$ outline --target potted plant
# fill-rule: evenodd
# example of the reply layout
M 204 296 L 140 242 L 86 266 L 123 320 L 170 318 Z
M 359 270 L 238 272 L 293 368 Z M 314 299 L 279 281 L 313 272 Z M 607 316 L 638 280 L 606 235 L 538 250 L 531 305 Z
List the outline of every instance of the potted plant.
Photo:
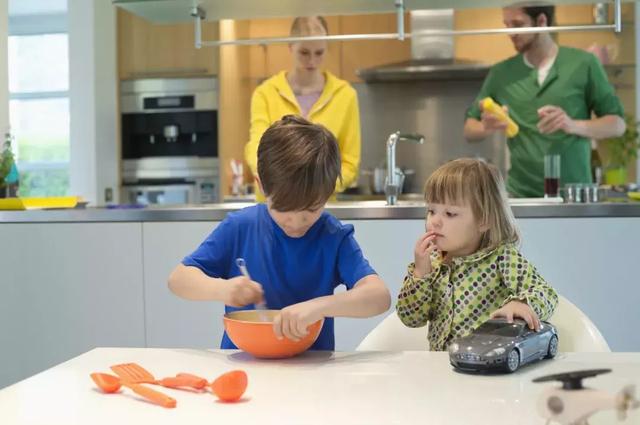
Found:
M 607 157 L 604 176 L 605 183 L 613 185 L 623 185 L 627 183 L 627 179 L 628 165 L 637 158 L 638 152 L 640 148 L 640 144 L 638 128 L 640 122 L 636 122 L 632 116 L 625 115 L 626 131 L 619 137 L 602 140 L 603 145 L 606 149 Z

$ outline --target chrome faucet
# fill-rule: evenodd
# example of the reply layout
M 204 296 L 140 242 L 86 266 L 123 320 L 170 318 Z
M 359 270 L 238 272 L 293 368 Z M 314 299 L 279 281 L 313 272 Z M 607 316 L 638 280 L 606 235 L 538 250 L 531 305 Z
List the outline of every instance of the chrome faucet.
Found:
M 404 175 L 401 170 L 396 170 L 396 158 L 395 154 L 396 150 L 396 145 L 398 141 L 406 141 L 420 144 L 424 144 L 424 137 L 419 134 L 403 134 L 398 131 L 396 131 L 389 136 L 386 143 L 387 155 L 387 173 L 385 185 L 385 193 L 387 201 L 387 205 L 396 205 L 398 196 L 401 192 Z

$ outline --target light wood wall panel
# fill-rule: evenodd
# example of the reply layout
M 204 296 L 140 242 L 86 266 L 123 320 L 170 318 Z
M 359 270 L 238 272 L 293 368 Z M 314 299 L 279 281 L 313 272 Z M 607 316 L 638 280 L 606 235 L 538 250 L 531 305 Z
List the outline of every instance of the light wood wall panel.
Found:
M 221 195 L 230 193 L 231 170 L 229 163 L 232 158 L 243 159 L 244 144 L 249 140 L 250 99 L 252 88 L 249 72 L 251 68 L 249 51 L 246 46 L 222 46 L 220 50 L 220 70 L 219 75 L 220 93 L 219 122 L 219 153 L 221 180 Z M 250 32 L 249 23 L 245 21 L 237 21 L 225 20 L 220 22 L 220 40 L 228 40 L 248 37 Z
M 410 41 L 388 40 L 360 40 L 343 42 L 341 61 L 342 65 L 342 78 L 354 83 L 363 81 L 357 76 L 356 70 L 365 68 L 408 60 L 411 55 Z M 378 15 L 353 15 L 340 17 L 342 34 L 390 33 L 397 33 L 396 14 L 380 14 Z M 405 31 L 410 31 L 409 15 L 405 15 Z

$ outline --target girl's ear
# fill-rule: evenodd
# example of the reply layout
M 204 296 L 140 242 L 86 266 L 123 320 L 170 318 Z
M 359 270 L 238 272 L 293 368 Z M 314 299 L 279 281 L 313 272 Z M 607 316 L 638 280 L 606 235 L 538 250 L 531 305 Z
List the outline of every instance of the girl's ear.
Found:
M 488 223 L 482 223 L 479 225 L 479 229 L 480 233 L 484 233 L 489 230 L 490 226 Z

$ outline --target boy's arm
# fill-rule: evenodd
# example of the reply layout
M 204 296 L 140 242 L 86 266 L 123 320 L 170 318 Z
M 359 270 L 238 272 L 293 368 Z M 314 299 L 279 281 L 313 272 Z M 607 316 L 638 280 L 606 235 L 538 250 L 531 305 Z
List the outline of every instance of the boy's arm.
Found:
M 534 311 L 540 320 L 548 320 L 554 312 L 558 302 L 558 296 L 556 291 L 549 285 L 532 264 L 527 261 L 518 251 L 515 247 L 508 247 L 499 266 L 504 282 L 510 290 L 511 295 L 504 301 L 503 305 L 513 301 L 519 301 L 526 302 Z
M 179 264 L 170 275 L 168 284 L 171 291 L 178 296 L 191 300 L 221 301 L 230 306 L 239 307 L 254 303 L 263 299 L 263 292 L 260 285 L 242 276 L 226 279 L 210 277 L 196 267 Z
M 369 317 L 377 315 L 387 311 L 390 307 L 391 301 L 390 294 L 383 281 L 375 273 L 362 278 L 355 284 L 353 289 L 343 292 L 315 299 L 321 304 L 321 310 L 323 317 Z
M 399 294 L 396 306 L 397 315 L 406 326 L 415 328 L 425 326 L 431 318 L 431 309 L 432 285 L 437 272 L 433 271 L 423 278 L 418 278 L 414 276 L 414 262 L 408 266 L 408 272 L 404 279 L 402 287 Z
M 307 327 L 313 323 L 326 317 L 370 317 L 384 312 L 389 309 L 391 301 L 389 292 L 382 280 L 376 274 L 371 274 L 360 279 L 351 290 L 331 295 L 319 297 L 284 308 L 274 320 L 274 332 L 278 338 L 286 337 L 293 340 L 299 340 L 307 334 Z

